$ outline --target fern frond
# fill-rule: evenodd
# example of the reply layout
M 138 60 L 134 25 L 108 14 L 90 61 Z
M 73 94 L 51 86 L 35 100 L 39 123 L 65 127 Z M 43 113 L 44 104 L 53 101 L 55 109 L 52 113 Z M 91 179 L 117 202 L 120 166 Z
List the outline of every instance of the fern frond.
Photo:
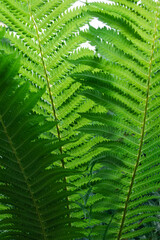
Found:
M 71 52 L 83 41 L 82 37 L 78 35 L 79 27 L 84 25 L 90 18 L 86 13 L 85 6 L 80 8 L 74 9 L 69 11 L 68 7 L 72 5 L 75 1 L 66 0 L 68 1 L 33 1 L 28 5 L 26 1 L 18 7 L 22 8 L 21 12 L 25 11 L 23 15 L 27 16 L 23 22 L 16 10 L 17 5 L 10 1 L 1 1 L 2 8 L 1 12 L 2 20 L 9 28 L 5 36 L 10 39 L 13 46 L 19 50 L 23 56 L 22 63 L 19 73 L 30 82 L 32 91 L 38 91 L 38 87 L 43 88 L 44 85 L 48 85 L 47 90 L 35 108 L 36 112 L 45 114 L 60 121 L 56 128 L 51 129 L 52 135 L 62 138 L 68 136 L 68 132 L 71 138 L 74 133 L 71 126 L 76 126 L 75 122 L 80 122 L 80 114 L 75 114 L 75 110 L 78 113 L 80 108 L 87 106 L 86 102 L 82 97 L 77 95 L 80 90 L 81 86 L 80 84 L 74 84 L 73 80 L 69 77 L 69 73 L 74 70 L 74 65 L 66 62 L 63 58 L 70 55 Z M 15 37 L 12 35 L 14 31 Z
M 83 88 L 80 83 L 75 83 L 73 79 L 69 76 L 71 72 L 75 72 L 75 66 L 71 63 L 64 60 L 70 56 L 84 39 L 79 33 L 79 28 L 86 24 L 91 18 L 86 12 L 86 6 L 74 9 L 68 9 L 76 2 L 75 0 L 55 1 L 42 1 L 32 0 L 18 1 L 18 9 L 17 2 L 9 0 L 8 1 L 2 0 L 1 3 L 0 20 L 7 25 L 6 36 L 10 41 L 13 49 L 17 49 L 21 56 L 22 65 L 19 70 L 19 74 L 22 80 L 30 83 L 30 90 L 34 92 L 39 92 L 39 89 L 47 85 L 46 90 L 34 108 L 34 112 L 44 115 L 51 121 L 56 120 L 56 125 L 40 137 L 47 138 L 57 138 L 60 142 L 65 139 L 69 143 L 55 151 L 56 155 L 60 151 L 61 157 L 53 165 L 74 169 L 79 168 L 84 172 L 92 157 L 100 153 L 100 148 L 91 153 L 89 151 L 98 140 L 93 140 L 90 135 L 83 136 L 78 133 L 77 129 L 87 123 L 85 119 L 78 113 L 84 111 L 95 108 L 95 103 L 87 99 L 78 94 Z M 90 179 L 88 170 L 83 174 L 64 179 L 65 182 L 72 182 L 80 193 L 82 190 L 80 184 L 84 186 L 83 181 L 86 183 Z M 73 59 L 86 55 L 94 55 L 86 49 L 74 54 Z M 73 196 L 66 201 L 75 200 L 80 200 L 77 194 L 74 199 Z M 90 68 L 83 65 L 80 71 Z M 84 144 L 87 140 L 91 142 L 86 147 Z M 70 140 L 77 138 L 76 141 L 70 143 Z M 83 212 L 80 208 L 80 213 L 83 218 Z M 69 187 L 66 187 L 67 192 Z M 6 51 L 10 51 L 8 48 Z
M 33 113 L 32 109 L 44 92 L 45 89 L 40 89 L 38 93 L 29 92 L 29 83 L 21 84 L 19 79 L 15 77 L 19 69 L 19 59 L 14 56 L 16 54 L 7 54 L 3 51 L 0 55 L 0 60 L 1 64 L 0 69 L 0 155 L 0 163 L 1 167 L 0 172 L 0 190 L 1 194 L 0 203 L 5 207 L 0 209 L 0 213 L 3 217 L 0 222 L 0 238 L 3 239 L 57 239 L 73 239 L 79 236 L 77 229 L 69 225 L 77 220 L 67 216 L 70 212 L 66 198 L 75 192 L 66 191 L 67 184 L 63 181 L 64 177 L 69 177 L 75 173 L 72 171 L 66 170 L 60 167 L 50 167 L 54 161 L 61 159 L 62 155 L 51 153 L 64 145 L 63 141 L 43 139 L 39 136 L 48 131 L 56 125 L 56 122 L 47 121 L 44 116 Z
M 159 1 L 143 1 L 138 5 L 134 2 L 122 0 L 123 1 L 115 1 L 115 4 L 94 3 L 88 6 L 89 14 L 98 18 L 111 28 L 96 29 L 90 26 L 89 31 L 81 34 L 97 49 L 98 56 L 90 57 L 82 57 L 73 62 L 76 64 L 84 64 L 88 66 L 93 66 L 94 70 L 87 70 L 72 74 L 73 78 L 89 88 L 83 92 L 83 95 L 101 105 L 105 108 L 107 113 L 100 114 L 88 113 L 83 115 L 93 122 L 79 129 L 87 133 L 91 133 L 93 137 L 99 135 L 107 140 L 97 145 L 105 148 L 103 153 L 94 158 L 91 167 L 94 176 L 100 179 L 93 189 L 93 193 L 97 193 L 105 197 L 94 203 L 94 211 L 91 218 L 99 219 L 100 223 L 93 227 L 93 239 L 138 239 L 136 238 L 155 231 L 151 221 L 159 222 L 159 213 L 160 209 L 159 205 L 150 206 L 150 199 L 156 199 L 154 193 L 159 191 L 159 173 L 160 169 L 159 160 L 159 96 L 158 92 L 159 88 L 159 20 L 160 8 Z M 98 171 L 94 171 L 94 167 L 96 163 L 102 163 L 102 168 Z

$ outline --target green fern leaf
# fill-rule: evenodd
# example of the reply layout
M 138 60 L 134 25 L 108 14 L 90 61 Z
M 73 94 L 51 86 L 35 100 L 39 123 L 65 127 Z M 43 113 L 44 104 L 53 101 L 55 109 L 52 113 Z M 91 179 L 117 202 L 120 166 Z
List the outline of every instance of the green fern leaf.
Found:
M 0 188 L 1 196 L 0 200 L 1 206 L 0 213 L 2 217 L 0 223 L 0 239 L 33 239 L 37 240 L 41 239 L 45 240 L 52 239 L 60 240 L 69 239 L 74 239 L 79 235 L 75 227 L 71 227 L 71 223 L 78 220 L 69 217 L 70 213 L 66 199 L 75 192 L 64 190 L 69 186 L 63 181 L 64 177 L 68 177 L 74 174 L 74 172 L 60 167 L 51 167 L 52 163 L 63 157 L 59 154 L 53 154 L 52 152 L 63 146 L 64 142 L 62 141 L 43 139 L 39 136 L 44 132 L 48 131 L 56 125 L 56 122 L 47 121 L 45 117 L 41 115 L 33 113 L 32 109 L 46 89 L 40 89 L 38 93 L 30 92 L 28 83 L 22 84 L 16 76 L 20 66 L 19 59 L 15 57 L 15 54 L 7 54 L 3 52 L 0 55 L 0 60 L 1 64 L 0 69 L 0 156 L 0 163 L 1 167 L 0 172 Z
M 79 28 L 83 26 L 92 18 L 86 12 L 86 6 L 71 8 L 77 0 L 53 1 L 49 1 L 25 0 L 27 1 L 2 0 L 0 3 L 1 7 L 0 14 L 0 19 L 6 26 L 6 38 L 10 40 L 13 49 L 17 49 L 21 57 L 21 66 L 19 70 L 19 74 L 22 82 L 26 81 L 30 83 L 29 89 L 34 92 L 37 92 L 46 85 L 46 90 L 35 106 L 34 111 L 45 116 L 49 121 L 56 121 L 56 126 L 54 126 L 46 133 L 41 135 L 42 138 L 56 139 L 60 141 L 65 141 L 68 143 L 54 151 L 56 154 L 60 153 L 62 158 L 53 163 L 56 166 L 61 166 L 68 169 L 79 169 L 84 172 L 93 155 L 95 156 L 100 153 L 100 148 L 90 154 L 89 149 L 99 141 L 99 138 L 94 139 L 88 134 L 78 134 L 77 129 L 85 124 L 87 120 L 81 117 L 80 112 L 85 112 L 89 109 L 95 108 L 95 103 L 78 94 L 83 88 L 80 83 L 75 83 L 73 79 L 68 75 L 75 70 L 75 65 L 64 60 L 65 57 L 69 57 L 83 41 L 83 37 L 79 33 Z M 65 182 L 74 184 L 81 194 L 84 185 L 88 187 L 86 183 L 90 180 L 89 171 L 69 178 L 64 178 Z M 71 58 L 75 59 L 86 54 L 94 55 L 86 49 L 75 53 Z M 81 201 L 78 194 L 71 198 L 74 201 Z M 82 209 L 78 209 L 82 219 L 84 217 Z M 7 52 L 11 52 L 7 46 L 3 45 Z M 80 69 L 87 69 L 84 65 Z M 86 141 L 90 142 L 85 146 Z M 78 213 L 74 213 L 76 217 Z M 77 141 L 71 141 L 75 139 Z
M 151 222 L 159 222 L 159 215 L 160 209 L 159 205 L 150 206 L 150 199 L 156 200 L 155 192 L 159 191 L 160 184 L 159 179 L 160 164 L 159 159 L 159 70 L 160 63 L 159 54 L 159 20 L 160 8 L 159 1 L 143 1 L 138 4 L 136 2 L 121 0 L 123 1 L 115 1 L 115 4 L 94 3 L 88 6 L 89 14 L 98 18 L 111 28 L 94 29 L 90 26 L 89 31 L 81 33 L 91 44 L 96 47 L 99 56 L 89 57 L 82 57 L 73 62 L 76 64 L 84 64 L 88 66 L 93 66 L 94 70 L 74 73 L 71 77 L 89 88 L 82 93 L 88 98 L 103 106 L 107 112 L 99 115 L 91 113 L 85 114 L 87 119 L 92 119 L 92 123 L 79 129 L 94 136 L 100 135 L 107 140 L 100 143 L 97 146 L 105 148 L 104 153 L 94 158 L 91 167 L 94 176 L 100 180 L 97 183 L 94 187 L 93 193 L 97 193 L 104 197 L 100 198 L 93 206 L 94 210 L 92 217 L 99 220 L 99 223 L 93 227 L 93 239 L 115 239 L 119 240 L 130 239 L 138 239 L 144 235 L 148 235 L 156 230 Z M 98 171 L 94 170 L 95 163 L 102 163 L 102 168 Z

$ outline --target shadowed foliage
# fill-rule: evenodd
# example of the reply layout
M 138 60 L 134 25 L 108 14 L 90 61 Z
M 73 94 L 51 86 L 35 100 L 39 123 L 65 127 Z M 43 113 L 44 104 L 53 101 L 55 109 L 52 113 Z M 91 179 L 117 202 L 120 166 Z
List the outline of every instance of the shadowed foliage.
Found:
M 160 129 L 159 122 L 159 86 L 160 56 L 159 52 L 160 44 L 159 26 L 160 9 L 160 5 L 159 1 L 142 1 L 138 4 L 136 2 L 121 0 L 123 1 L 114 1 L 116 4 L 94 3 L 88 7 L 88 11 L 91 16 L 95 16 L 108 26 L 101 29 L 96 29 L 90 26 L 89 31 L 82 33 L 82 36 L 86 38 L 96 49 L 98 55 L 87 57 L 81 57 L 75 61 L 71 61 L 77 64 L 82 64 L 93 67 L 92 71 L 88 70 L 78 72 L 71 75 L 75 80 L 81 82 L 85 86 L 90 87 L 82 93 L 87 97 L 105 108 L 107 113 L 102 113 L 98 115 L 90 112 L 81 115 L 93 122 L 81 128 L 80 130 L 95 136 L 101 136 L 105 138 L 106 142 L 100 143 L 95 147 L 106 147 L 105 151 L 92 160 L 91 167 L 94 176 L 101 180 L 94 186 L 93 194 L 100 194 L 104 197 L 98 201 L 93 206 L 93 212 L 91 218 L 99 219 L 99 223 L 94 227 L 92 239 L 104 239 L 147 239 L 159 239 L 159 226 L 155 231 L 155 225 L 159 223 L 159 215 L 160 211 L 159 202 L 159 185 L 160 159 L 159 136 Z M 94 171 L 95 163 L 102 163 L 101 171 Z

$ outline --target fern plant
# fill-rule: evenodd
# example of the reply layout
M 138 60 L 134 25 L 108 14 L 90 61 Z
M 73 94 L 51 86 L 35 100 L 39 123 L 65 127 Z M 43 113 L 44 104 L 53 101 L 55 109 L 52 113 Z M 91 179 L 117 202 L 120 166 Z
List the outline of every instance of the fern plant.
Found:
M 1 239 L 46 239 L 67 240 L 84 238 L 88 240 L 141 239 L 149 239 L 148 233 L 154 233 L 158 221 L 159 207 L 155 201 L 160 199 L 157 193 L 159 186 L 159 48 L 159 1 L 146 0 L 139 2 L 126 0 L 114 1 L 114 4 L 95 3 L 72 10 L 68 8 L 77 1 L 73 0 L 56 1 L 32 0 L 0 0 L 0 19 L 6 26 L 5 38 L 9 39 L 9 44 L 0 41 L 1 64 L 0 101 L 0 128 L 0 151 L 1 171 L 0 175 L 1 207 L 0 235 Z M 93 16 L 98 18 L 110 27 L 96 30 L 90 26 L 89 31 L 79 35 L 79 28 L 89 21 Z M 85 38 L 90 41 L 96 48 L 98 55 L 86 49 L 71 54 Z M 21 57 L 20 69 L 18 61 L 12 54 L 15 49 Z M 17 78 L 13 76 L 18 72 Z M 81 96 L 82 89 L 85 90 Z
M 61 167 L 52 167 L 53 163 L 62 157 L 61 153 L 53 154 L 53 151 L 64 145 L 64 141 L 58 141 L 56 138 L 51 140 L 42 138 L 42 133 L 49 131 L 57 122 L 48 121 L 44 115 L 35 114 L 32 110 L 35 105 L 44 92 L 46 88 L 40 89 L 38 93 L 29 91 L 29 83 L 21 84 L 20 79 L 16 77 L 20 64 L 19 57 L 18 58 L 13 54 L 7 54 L 1 50 L 0 53 L 0 88 L 1 92 L 0 99 L 0 163 L 1 167 L 0 172 L 0 189 L 1 195 L 0 202 L 2 206 L 0 212 L 1 216 L 0 227 L 0 239 L 48 239 L 72 239 L 79 235 L 77 231 L 70 223 L 76 220 L 70 217 L 67 199 L 65 198 L 74 193 L 66 190 L 67 185 L 63 178 L 73 175 L 73 171 L 70 171 Z
M 4 41 L 0 43 L 8 54 L 16 49 L 21 57 L 21 63 L 19 71 L 19 77 L 22 82 L 28 82 L 30 91 L 37 92 L 46 85 L 45 91 L 34 107 L 33 112 L 44 115 L 49 121 L 54 121 L 57 123 L 46 132 L 41 134 L 41 138 L 62 141 L 68 143 L 54 150 L 54 154 L 60 153 L 61 157 L 52 164 L 55 166 L 65 168 L 76 171 L 76 169 L 81 170 L 81 174 L 62 178 L 66 186 L 70 182 L 70 185 L 65 188 L 66 194 L 67 209 L 75 208 L 77 211 L 67 216 L 84 218 L 84 212 L 83 199 L 86 195 L 88 191 L 88 184 L 91 178 L 86 169 L 91 158 L 101 152 L 101 148 L 97 148 L 94 152 L 89 152 L 90 148 L 101 140 L 99 137 L 94 139 L 88 134 L 79 134 L 77 129 L 85 124 L 86 120 L 80 116 L 79 112 L 84 112 L 91 108 L 94 112 L 95 105 L 94 102 L 86 99 L 78 94 L 81 90 L 81 84 L 73 81 L 69 74 L 75 70 L 75 66 L 71 63 L 65 61 L 64 57 L 68 56 L 83 42 L 83 38 L 79 34 L 79 27 L 83 26 L 91 18 L 86 12 L 86 6 L 74 9 L 70 8 L 76 1 L 75 0 L 55 1 L 28 1 L 2 0 L 0 3 L 0 20 L 5 24 L 6 28 L 5 38 L 10 42 L 12 50 Z M 81 55 L 92 54 L 88 49 L 77 53 L 75 51 L 74 59 Z M 82 226 L 82 231 L 87 232 L 88 230 L 83 228 L 87 226 L 88 219 L 86 218 L 77 225 Z M 68 191 L 74 192 L 75 189 L 79 193 L 69 196 Z M 79 207 L 79 212 L 76 208 Z
M 101 29 L 96 29 L 90 26 L 89 31 L 81 34 L 95 47 L 98 55 L 87 57 L 81 57 L 76 61 L 72 61 L 76 64 L 82 64 L 93 67 L 91 71 L 86 70 L 82 72 L 78 72 L 72 75 L 76 81 L 81 82 L 89 88 L 83 92 L 86 97 L 101 105 L 106 109 L 106 113 L 96 114 L 90 112 L 81 115 L 93 122 L 79 129 L 94 136 L 100 136 L 104 137 L 105 141 L 96 145 L 105 147 L 104 152 L 94 158 L 91 164 L 91 171 L 95 177 L 99 179 L 93 190 L 93 194 L 100 194 L 101 198 L 92 206 L 92 217 L 100 221 L 92 227 L 92 237 L 89 239 L 124 239 L 150 239 L 148 233 L 154 232 L 159 240 L 159 233 L 155 229 L 153 222 L 158 224 L 160 209 L 159 205 L 154 204 L 150 205 L 151 200 L 155 202 L 159 198 L 159 194 L 155 194 L 159 189 L 160 184 L 159 177 L 160 169 L 159 130 L 159 88 L 160 56 L 159 52 L 160 44 L 159 40 L 160 20 L 160 1 L 145 0 L 138 3 L 124 0 L 114 1 L 114 4 L 102 3 L 95 3 L 88 7 L 88 11 L 91 16 L 97 17 L 108 26 Z M 96 163 L 101 163 L 102 165 L 99 171 L 94 170 Z
M 61 158 L 53 164 L 68 169 L 80 169 L 84 173 L 68 178 L 64 178 L 64 182 L 73 184 L 77 187 L 70 188 L 79 190 L 79 194 L 72 195 L 72 199 L 77 203 L 71 206 L 76 208 L 82 204 L 82 196 L 86 194 L 88 190 L 87 185 L 91 178 L 86 170 L 88 163 L 92 157 L 98 154 L 102 150 L 97 148 L 94 153 L 88 151 L 94 145 L 101 140 L 98 138 L 93 138 L 88 134 L 79 135 L 77 129 L 85 124 L 86 120 L 80 116 L 79 112 L 95 108 L 95 104 L 91 101 L 86 99 L 78 94 L 81 90 L 81 84 L 73 81 L 69 74 L 75 70 L 75 66 L 71 63 L 65 61 L 64 58 L 70 56 L 73 51 L 83 42 L 83 38 L 79 34 L 79 28 L 83 26 L 91 18 L 86 12 L 86 6 L 74 9 L 70 8 L 77 0 L 53 1 L 34 0 L 30 1 L 1 0 L 0 3 L 0 18 L 6 27 L 6 32 L 5 36 L 10 42 L 12 48 L 17 50 L 21 56 L 21 65 L 19 71 L 19 76 L 22 82 L 26 81 L 30 83 L 29 90 L 38 92 L 40 88 L 46 87 L 45 91 L 34 108 L 34 112 L 47 116 L 47 119 L 56 121 L 56 125 L 44 134 L 43 137 L 49 139 L 56 138 L 60 141 L 63 140 L 68 143 L 54 152 L 61 154 Z M 90 54 L 90 50 L 84 50 L 75 54 L 74 59 L 81 55 Z M 80 218 L 84 216 L 83 210 L 79 207 L 79 212 L 75 214 Z M 9 53 L 10 49 L 3 43 L 3 48 Z M 86 226 L 85 220 L 80 225 Z M 70 203 L 67 208 L 71 208 Z M 70 143 L 73 138 L 75 140 Z

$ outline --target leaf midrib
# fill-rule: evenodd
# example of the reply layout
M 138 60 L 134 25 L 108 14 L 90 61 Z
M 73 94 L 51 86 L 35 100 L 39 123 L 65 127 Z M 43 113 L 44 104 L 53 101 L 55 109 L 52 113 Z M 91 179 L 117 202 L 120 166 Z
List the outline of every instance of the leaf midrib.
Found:
M 120 240 L 121 238 L 124 224 L 128 206 L 132 190 L 134 182 L 134 181 L 139 164 L 143 144 L 145 129 L 148 106 L 149 96 L 150 85 L 151 73 L 153 58 L 155 46 L 156 35 L 157 29 L 158 10 L 158 4 L 157 6 L 157 10 L 155 19 L 155 23 L 154 34 L 152 48 L 150 60 L 149 67 L 148 77 L 147 86 L 146 100 L 144 112 L 144 116 L 142 124 L 142 128 L 141 137 L 138 154 L 136 164 L 133 173 L 129 189 L 127 196 L 123 213 L 122 220 L 120 226 L 119 232 L 118 235 L 117 240 Z
M 58 121 L 58 119 L 55 108 L 55 104 L 54 104 L 51 90 L 49 77 L 48 76 L 47 69 L 44 59 L 41 43 L 41 40 L 40 40 L 38 27 L 34 18 L 33 13 L 32 15 L 31 5 L 28 0 L 29 9 L 30 13 L 30 16 L 32 20 L 33 21 L 37 36 L 39 47 L 41 60 L 42 62 L 44 72 L 46 81 L 47 82 L 47 86 L 49 94 L 49 97 L 51 102 L 52 110 L 55 121 Z M 57 134 L 59 140 L 60 142 L 61 138 L 59 126 L 60 125 L 56 124 Z M 63 159 L 61 160 L 62 166 L 64 169 L 64 161 Z M 59 148 L 61 154 L 63 153 L 62 148 L 61 146 L 60 149 Z
M 50 85 L 50 80 L 47 72 L 47 68 L 45 62 L 43 53 L 42 49 L 41 40 L 39 34 L 38 26 L 37 25 L 33 15 L 32 12 L 30 1 L 31 0 L 27 0 L 30 13 L 30 17 L 32 20 L 36 31 L 37 37 L 40 53 L 40 57 L 41 59 L 44 72 L 46 81 L 47 82 L 47 86 L 50 100 L 53 114 L 54 119 L 58 122 L 58 119 L 54 102 L 53 103 L 53 98 Z M 60 129 L 58 123 L 56 125 L 57 136 L 59 141 L 61 141 L 61 136 Z M 65 164 L 63 156 L 61 160 L 61 165 L 64 170 L 65 168 Z M 69 209 L 69 202 L 68 197 L 66 197 L 67 207 L 68 211 Z M 59 150 L 61 155 L 63 154 L 63 150 L 62 147 L 59 147 Z M 63 182 L 64 180 L 64 184 L 66 185 L 67 181 L 66 177 L 64 175 Z M 65 186 L 64 189 L 64 191 L 68 192 L 67 191 L 67 187 Z M 70 214 L 68 214 L 68 218 L 70 218 Z M 71 227 L 71 223 L 69 223 L 70 228 Z

